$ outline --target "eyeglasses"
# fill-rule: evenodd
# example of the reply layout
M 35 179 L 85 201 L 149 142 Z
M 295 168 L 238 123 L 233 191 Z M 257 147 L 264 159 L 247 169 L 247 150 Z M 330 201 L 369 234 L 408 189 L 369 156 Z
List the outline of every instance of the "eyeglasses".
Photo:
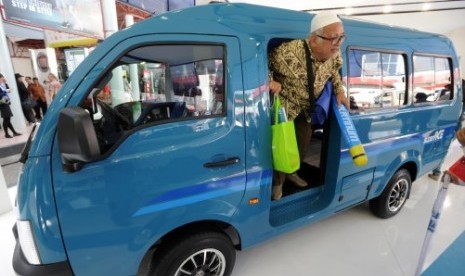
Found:
M 334 46 L 339 45 L 337 44 L 343 43 L 346 37 L 345 35 L 340 36 L 338 37 L 330 38 L 319 35 L 316 35 L 320 38 L 325 40 L 330 41 L 330 43 Z

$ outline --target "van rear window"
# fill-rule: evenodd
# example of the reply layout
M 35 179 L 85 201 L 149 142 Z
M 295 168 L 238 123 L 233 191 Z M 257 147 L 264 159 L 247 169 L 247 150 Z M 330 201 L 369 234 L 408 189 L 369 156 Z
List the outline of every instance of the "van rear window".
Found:
M 451 85 L 452 67 L 451 58 L 422 55 L 413 55 L 413 90 L 414 102 L 415 104 L 439 102 L 444 102 L 453 99 L 453 86 Z

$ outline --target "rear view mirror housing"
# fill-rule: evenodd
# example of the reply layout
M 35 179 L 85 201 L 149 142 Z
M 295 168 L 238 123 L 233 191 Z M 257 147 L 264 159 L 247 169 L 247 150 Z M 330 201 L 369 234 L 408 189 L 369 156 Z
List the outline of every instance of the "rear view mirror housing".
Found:
M 57 128 L 58 143 L 63 167 L 64 171 L 69 172 L 74 172 L 80 170 L 83 164 L 89 162 L 96 160 L 100 155 L 100 150 L 95 130 L 89 113 L 80 107 L 66 107 L 60 113 Z

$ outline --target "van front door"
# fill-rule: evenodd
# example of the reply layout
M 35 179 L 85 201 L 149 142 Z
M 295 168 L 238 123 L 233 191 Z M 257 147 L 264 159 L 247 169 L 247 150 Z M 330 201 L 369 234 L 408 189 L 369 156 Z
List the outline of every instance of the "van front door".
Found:
M 147 251 L 166 233 L 180 226 L 197 221 L 228 221 L 235 212 L 244 194 L 246 178 L 245 174 L 244 105 L 239 46 L 237 38 L 200 35 L 151 35 L 126 39 L 105 54 L 76 89 L 68 106 L 79 106 L 89 111 L 96 131 L 102 156 L 100 160 L 86 164 L 78 171 L 70 173 L 63 172 L 57 142 L 54 146 L 52 161 L 53 181 L 60 224 L 65 245 L 73 271 L 78 275 L 135 275 L 140 262 Z

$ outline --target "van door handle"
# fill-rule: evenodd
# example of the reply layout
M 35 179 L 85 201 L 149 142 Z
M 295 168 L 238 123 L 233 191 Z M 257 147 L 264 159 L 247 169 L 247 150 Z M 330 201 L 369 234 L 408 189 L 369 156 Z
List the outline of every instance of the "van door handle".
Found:
M 204 164 L 204 167 L 209 168 L 213 168 L 226 166 L 233 165 L 239 163 L 240 159 L 241 158 L 235 157 L 233 157 L 222 161 L 214 162 L 209 162 Z

